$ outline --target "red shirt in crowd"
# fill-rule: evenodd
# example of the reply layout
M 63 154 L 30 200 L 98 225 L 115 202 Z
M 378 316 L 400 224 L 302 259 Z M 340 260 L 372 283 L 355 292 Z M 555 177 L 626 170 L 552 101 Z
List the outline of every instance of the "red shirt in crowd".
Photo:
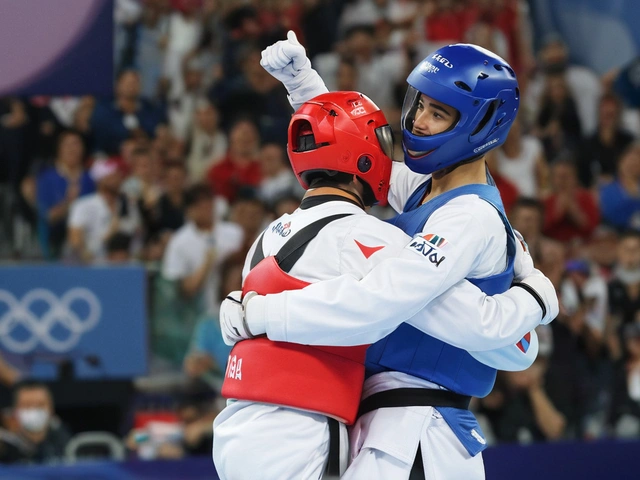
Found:
M 234 201 L 238 190 L 243 187 L 257 187 L 260 183 L 262 178 L 260 164 L 258 161 L 253 161 L 237 163 L 232 160 L 228 153 L 224 159 L 210 168 L 207 174 L 207 178 L 215 193 L 226 198 L 230 203 Z
M 583 226 L 579 226 L 574 220 L 570 212 L 558 205 L 561 200 L 562 194 L 552 194 L 544 201 L 545 213 L 544 227 L 543 230 L 544 235 L 562 242 L 569 242 L 576 239 L 587 240 L 599 224 L 600 214 L 598 206 L 591 192 L 585 189 L 577 189 L 573 196 L 573 198 L 577 207 L 586 220 Z
M 471 2 L 462 8 L 454 8 L 438 11 L 426 18 L 425 23 L 426 40 L 433 42 L 440 42 L 453 41 L 464 42 L 467 31 L 476 23 L 480 21 L 489 24 L 498 29 L 505 35 L 508 45 L 509 53 L 506 59 L 518 73 L 521 65 L 520 51 L 518 47 L 518 11 L 517 0 L 508 0 L 499 9 L 492 5 L 486 6 L 479 5 L 475 2 Z
M 510 212 L 511 208 L 518 198 L 519 194 L 517 187 L 511 182 L 495 172 L 492 172 L 492 176 L 496 186 L 499 191 L 505 211 L 507 214 Z

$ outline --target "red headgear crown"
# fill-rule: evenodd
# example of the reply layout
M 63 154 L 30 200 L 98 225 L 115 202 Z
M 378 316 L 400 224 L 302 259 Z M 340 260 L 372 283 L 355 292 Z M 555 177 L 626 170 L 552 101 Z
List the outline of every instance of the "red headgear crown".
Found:
M 307 189 L 309 185 L 307 179 L 312 172 L 325 171 L 340 172 L 356 175 L 370 187 L 377 202 L 386 205 L 391 171 L 391 157 L 393 153 L 393 138 L 391 128 L 381 110 L 366 96 L 358 92 L 332 92 L 318 96 L 302 105 L 293 116 L 288 129 L 288 154 L 293 170 L 302 186 Z

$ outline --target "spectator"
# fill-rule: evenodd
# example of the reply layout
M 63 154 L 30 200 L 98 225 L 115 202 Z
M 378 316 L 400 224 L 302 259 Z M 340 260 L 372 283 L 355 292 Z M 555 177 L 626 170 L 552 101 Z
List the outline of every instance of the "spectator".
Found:
M 74 256 L 84 263 L 91 263 L 95 261 L 103 261 L 106 256 L 106 242 L 110 236 L 117 232 L 122 232 L 135 237 L 139 237 L 141 226 L 141 220 L 137 205 L 119 192 L 122 184 L 122 175 L 117 163 L 113 160 L 99 159 L 91 167 L 90 174 L 97 186 L 96 193 L 77 199 L 71 206 L 68 224 L 68 242 Z M 133 249 L 135 252 L 136 246 L 134 241 Z
M 229 148 L 225 157 L 219 162 L 211 167 L 207 174 L 207 179 L 215 192 L 232 203 L 241 187 L 257 187 L 261 181 L 261 173 L 258 155 L 260 141 L 257 129 L 253 123 L 247 120 L 241 120 L 232 127 L 229 136 Z
M 428 0 L 423 3 L 422 13 L 424 17 L 424 23 L 425 39 L 430 42 L 445 44 L 459 42 L 462 40 L 465 31 L 468 26 L 467 22 L 462 21 L 463 8 L 462 5 L 454 0 Z
M 556 440 L 564 436 L 567 422 L 565 417 L 549 397 L 545 387 L 545 376 L 548 366 L 548 358 L 540 354 L 535 362 L 529 369 L 519 372 L 499 372 L 499 379 L 495 388 L 488 396 L 481 400 L 482 412 L 486 414 L 490 421 L 493 432 L 499 442 L 512 442 L 529 443 L 533 441 Z
M 274 218 L 278 218 L 285 214 L 291 214 L 299 207 L 300 203 L 300 198 L 293 196 L 286 196 L 276 200 L 273 207 L 274 214 Z
M 497 154 L 496 150 L 491 150 L 486 156 L 486 160 L 487 166 L 491 174 L 497 189 L 499 190 L 506 213 L 509 214 L 512 208 L 516 202 L 519 196 L 519 190 L 513 182 L 502 175 L 497 165 Z
M 44 384 L 33 381 L 25 381 L 16 385 L 14 392 L 13 414 L 16 426 L 14 432 L 0 430 L 0 463 L 51 463 L 61 461 L 64 457 L 64 450 L 70 438 L 68 430 L 55 415 L 53 399 L 49 390 Z
M 613 383 L 613 393 L 610 411 L 608 417 L 608 422 L 616 437 L 631 438 L 637 438 L 640 432 L 640 319 L 624 326 L 622 330 L 623 346 L 623 354 L 615 364 Z
M 189 351 L 184 361 L 183 370 L 191 378 L 207 376 L 213 373 L 220 379 L 224 374 L 229 353 L 231 349 L 223 342 L 218 319 L 210 316 L 201 320 L 195 327 Z M 243 263 L 229 262 L 228 260 L 222 268 L 222 279 L 220 293 L 220 299 L 232 291 L 242 289 L 242 275 Z
M 181 227 L 184 223 L 186 172 L 184 165 L 180 163 L 170 163 L 165 167 L 164 186 L 164 192 L 161 196 L 158 202 L 155 210 L 153 230 L 163 233 L 168 231 L 172 233 Z
M 554 163 L 551 167 L 551 181 L 552 193 L 544 200 L 545 210 L 545 219 L 543 233 L 549 237 L 564 242 L 582 242 L 587 241 L 598 224 L 600 215 L 597 204 L 590 192 L 580 187 L 578 182 L 575 165 L 567 159 L 563 159 Z
M 492 24 L 490 16 L 486 15 L 482 15 L 468 28 L 464 35 L 464 41 L 468 43 L 476 44 L 493 52 L 505 59 L 509 59 L 509 48 L 508 41 L 503 32 Z
M 85 145 L 87 151 L 94 151 L 93 138 L 91 134 L 91 120 L 96 101 L 94 97 L 86 96 L 82 96 L 74 114 L 72 127 L 76 132 L 82 136 L 84 145 Z
M 139 20 L 142 9 L 141 3 L 134 0 L 115 0 L 114 11 L 114 65 L 118 71 L 125 65 L 130 65 L 131 61 L 131 54 L 135 24 Z
M 178 392 L 173 422 L 164 421 L 162 422 L 150 421 L 142 428 L 136 428 L 129 433 L 126 443 L 130 450 L 135 451 L 139 457 L 146 460 L 157 459 L 177 459 L 192 455 L 203 455 L 211 453 L 213 432 L 211 426 L 218 412 L 214 405 L 215 392 L 202 382 L 193 382 L 183 387 Z
M 565 264 L 565 276 L 560 289 L 559 297 L 572 326 L 584 336 L 586 352 L 593 357 L 598 356 L 603 342 L 608 302 L 606 282 L 590 265 L 586 260 L 571 260 Z
M 242 62 L 242 57 L 248 46 L 256 44 L 262 33 L 262 28 L 259 22 L 258 14 L 254 7 L 247 5 L 242 5 L 229 10 L 224 20 L 224 25 L 226 28 L 227 34 L 224 39 L 223 52 L 223 61 L 222 65 L 224 76 L 229 79 L 234 79 L 241 73 L 240 69 Z
M 143 147 L 138 147 L 131 153 L 132 169 L 132 173 L 124 182 L 121 188 L 121 192 L 126 195 L 129 201 L 136 204 L 146 233 L 150 233 L 149 231 L 153 224 L 156 210 L 160 196 L 162 193 L 159 180 L 157 176 L 157 170 L 153 164 L 159 160 L 152 156 L 150 149 Z
M 547 186 L 548 176 L 548 169 L 543 147 L 538 138 L 523 133 L 520 119 L 516 118 L 504 144 L 496 151 L 497 163 L 497 168 L 500 174 L 516 186 L 521 197 L 541 198 Z
M 592 432 L 592 420 L 602 409 L 602 394 L 604 383 L 601 378 L 603 363 L 602 355 L 604 342 L 603 323 L 601 312 L 603 300 L 606 304 L 606 288 L 602 288 L 603 281 L 592 271 L 588 262 L 581 260 L 575 260 L 564 263 L 566 270 L 558 290 L 563 309 L 558 317 L 551 325 L 554 345 L 546 378 L 547 391 L 551 399 L 567 420 L 567 436 L 580 439 Z
M 384 110 L 394 106 L 394 85 L 403 78 L 408 60 L 404 51 L 379 52 L 375 51 L 375 45 L 374 28 L 361 23 L 349 28 L 345 34 L 344 41 L 340 49 L 342 53 L 351 57 L 356 65 L 358 76 L 357 90 L 369 96 L 378 106 Z M 333 52 L 326 54 L 318 55 L 314 60 L 314 66 L 325 81 L 327 88 L 331 91 L 336 90 L 341 57 L 340 53 Z
M 266 205 L 272 205 L 275 200 L 283 196 L 292 195 L 302 198 L 304 191 L 297 180 L 285 158 L 285 151 L 280 145 L 273 143 L 268 143 L 262 146 L 260 154 L 260 160 L 262 180 L 258 189 L 258 196 Z
M 115 89 L 115 100 L 110 100 L 99 102 L 94 109 L 91 119 L 91 129 L 93 133 L 95 150 L 111 155 L 118 153 L 121 142 L 132 136 L 143 136 L 152 137 L 158 125 L 165 123 L 165 113 L 160 109 L 155 107 L 145 99 L 140 98 L 140 79 L 138 73 L 132 70 L 125 70 L 118 77 Z
M 608 279 L 611 278 L 612 271 L 616 260 L 618 241 L 619 241 L 617 232 L 612 228 L 601 223 L 594 231 L 589 242 L 586 246 L 584 250 L 579 256 L 590 259 L 598 267 L 604 278 Z
M 242 228 L 244 238 L 244 242 L 242 246 L 237 252 L 233 259 L 241 263 L 255 240 L 265 227 L 267 222 L 267 211 L 265 206 L 256 195 L 254 191 L 247 189 L 239 192 L 238 197 L 231 206 L 229 216 L 229 220 Z
M 543 39 L 542 47 L 539 53 L 540 72 L 532 79 L 527 88 L 525 102 L 529 108 L 534 118 L 540 113 L 537 106 L 541 105 L 540 98 L 548 92 L 546 77 L 560 75 L 566 82 L 566 86 L 570 95 L 575 101 L 575 106 L 578 118 L 579 132 L 585 136 L 592 134 L 596 129 L 598 117 L 597 111 L 599 99 L 601 95 L 601 86 L 598 78 L 593 71 L 585 67 L 570 63 L 570 53 L 566 44 L 559 35 L 554 33 Z
M 141 21 L 137 28 L 137 35 L 135 63 L 139 70 L 141 82 L 141 96 L 149 99 L 157 97 L 160 90 L 160 83 L 163 78 L 163 68 L 165 52 L 168 41 L 169 25 L 169 4 L 168 0 L 146 0 L 143 5 Z
M 169 242 L 164 256 L 162 268 L 163 276 L 168 280 L 177 281 L 181 292 L 184 297 L 192 299 L 204 295 L 205 312 L 216 317 L 219 307 L 220 267 L 228 257 L 237 251 L 243 243 L 243 234 L 240 226 L 227 222 L 215 222 L 213 194 L 208 186 L 200 184 L 190 188 L 185 195 L 185 204 L 188 222 L 177 230 Z
M 121 191 L 132 200 L 137 202 L 142 212 L 147 212 L 153 209 L 157 204 L 161 191 L 158 178 L 156 176 L 157 170 L 153 164 L 157 160 L 152 157 L 150 149 L 143 147 L 136 147 L 131 154 L 132 168 L 132 172 L 122 184 Z
M 588 188 L 595 184 L 599 185 L 613 181 L 620 156 L 633 141 L 633 136 L 621 128 L 621 120 L 622 106 L 618 98 L 611 94 L 604 94 L 600 100 L 598 114 L 598 122 L 597 131 L 587 138 L 581 145 L 578 158 L 578 173 L 582 185 Z
M 262 139 L 266 141 L 274 141 L 282 144 L 286 143 L 286 133 L 290 118 L 291 108 L 287 98 L 286 91 L 281 84 L 264 69 L 260 65 L 261 51 L 254 46 L 248 46 L 242 52 L 241 70 L 242 74 L 235 77 L 227 77 L 210 89 L 209 98 L 218 104 L 221 114 L 221 125 L 227 130 L 240 119 L 250 119 L 258 128 Z
M 192 122 L 197 103 L 206 93 L 203 82 L 204 74 L 204 66 L 198 57 L 193 56 L 190 58 L 185 58 L 182 70 L 182 80 L 180 86 L 173 86 L 170 96 L 169 103 L 168 116 L 172 131 L 173 136 L 177 139 L 182 142 L 186 141 L 192 129 Z
M 616 252 L 616 261 L 612 278 L 608 284 L 609 310 L 615 325 L 620 326 L 632 323 L 640 309 L 640 233 L 633 231 L 627 231 L 620 238 Z
M 109 237 L 105 243 L 106 257 L 106 262 L 110 264 L 121 264 L 129 262 L 131 259 L 131 236 L 121 232 L 116 232 Z
M 622 155 L 618 164 L 616 180 L 608 185 L 601 186 L 599 191 L 600 203 L 603 219 L 606 223 L 619 230 L 631 229 L 640 230 L 640 143 L 636 142 L 629 146 Z
M 206 172 L 223 158 L 228 148 L 227 136 L 219 129 L 219 114 L 216 106 L 212 104 L 205 99 L 202 99 L 197 102 L 194 114 L 194 127 L 192 131 L 188 148 L 188 154 L 186 162 L 190 183 L 198 183 L 204 181 Z
M 341 56 L 336 75 L 336 90 L 341 91 L 356 91 L 357 89 L 359 78 L 359 74 L 358 69 L 354 61 L 348 56 Z
M 76 132 L 69 130 L 61 133 L 58 138 L 57 154 L 54 165 L 41 172 L 37 177 L 37 200 L 39 216 L 39 234 L 42 252 L 46 259 L 56 259 L 61 255 L 67 232 L 66 222 L 70 207 L 73 201 L 79 197 L 94 192 L 95 186 L 93 181 L 83 165 L 84 153 L 84 147 L 81 136 Z
M 551 241 L 542 234 L 542 229 L 544 218 L 544 206 L 538 199 L 523 197 L 516 201 L 509 214 L 509 216 L 512 226 L 522 234 L 528 247 L 534 261 L 537 264 L 542 261 L 543 243 Z
M 12 197 L 17 192 L 24 173 L 28 168 L 28 163 L 24 160 L 28 158 L 29 150 L 28 140 L 29 119 L 25 103 L 17 98 L 0 98 L 0 186 L 5 183 L 8 187 L 8 196 Z M 2 230 L 4 234 L 11 227 L 7 225 Z M 3 215 L 3 221 L 8 222 L 8 216 Z M 11 203 L 10 199 L 5 203 Z
M 164 75 L 170 82 L 174 91 L 178 94 L 184 90 L 182 84 L 182 71 L 183 61 L 186 55 L 194 51 L 200 42 L 203 32 L 202 16 L 200 14 L 202 7 L 202 0 L 173 0 L 174 11 L 169 15 L 167 44 L 165 56 Z
M 633 108 L 640 108 L 640 86 L 638 82 L 638 74 L 640 71 L 640 56 L 636 56 L 633 60 L 622 66 L 606 74 L 604 79 L 623 100 L 626 105 Z
M 559 154 L 567 150 L 571 152 L 575 150 L 580 140 L 581 134 L 580 118 L 578 116 L 574 99 L 562 74 L 556 73 L 546 75 L 545 90 L 540 105 L 536 122 L 535 134 L 541 139 L 544 145 L 546 157 L 551 161 L 555 161 Z
M 15 385 L 19 380 L 21 375 L 18 369 L 14 367 L 9 363 L 0 355 L 0 384 L 7 387 L 11 387 Z

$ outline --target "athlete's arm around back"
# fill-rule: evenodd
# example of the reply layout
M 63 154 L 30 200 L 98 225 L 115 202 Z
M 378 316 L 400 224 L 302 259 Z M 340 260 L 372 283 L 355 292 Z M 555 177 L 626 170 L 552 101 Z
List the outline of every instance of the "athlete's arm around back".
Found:
M 491 350 L 514 344 L 541 322 L 542 313 L 539 304 L 525 289 L 514 288 L 504 294 L 490 297 L 468 282 L 462 280 L 475 270 L 482 271 L 482 265 L 476 265 L 476 258 L 492 245 L 492 236 L 484 233 L 483 219 L 468 209 L 453 206 L 448 212 L 442 207 L 442 215 L 433 215 L 426 226 L 448 242 L 438 248 L 421 234 L 409 240 L 390 257 L 381 252 L 393 253 L 391 248 L 382 249 L 370 256 L 381 260 L 361 279 L 354 271 L 331 280 L 315 283 L 302 290 L 254 298 L 247 304 L 246 319 L 260 333 L 265 332 L 273 340 L 322 345 L 352 345 L 372 343 L 393 330 L 402 322 L 407 321 L 426 333 L 466 350 Z M 378 225 L 380 241 L 385 242 L 398 235 L 391 225 Z M 446 301 L 428 304 L 451 287 Z M 549 299 L 550 305 L 547 317 L 557 308 L 557 299 Z M 504 228 L 496 213 L 496 220 L 504 233 Z M 434 315 L 436 307 L 441 314 Z

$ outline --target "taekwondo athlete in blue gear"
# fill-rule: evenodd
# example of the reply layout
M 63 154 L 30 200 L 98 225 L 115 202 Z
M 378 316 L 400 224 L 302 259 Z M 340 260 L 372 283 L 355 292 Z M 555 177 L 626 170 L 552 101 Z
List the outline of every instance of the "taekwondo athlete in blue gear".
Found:
M 409 84 L 401 116 L 405 163 L 412 171 L 428 174 L 478 160 L 489 150 L 501 145 L 506 138 L 519 107 L 519 88 L 514 72 L 505 61 L 485 50 L 471 45 L 451 45 L 443 48 L 426 58 L 412 71 L 407 80 Z M 466 351 L 453 347 L 422 332 L 407 324 L 403 324 L 395 331 L 369 348 L 367 355 L 367 366 L 370 374 L 387 370 L 398 371 L 429 380 L 450 390 L 464 395 L 484 397 L 492 390 L 497 371 L 477 361 Z M 402 213 L 389 221 L 412 237 L 421 233 L 431 214 L 454 198 L 462 195 L 475 194 L 493 206 L 499 214 L 507 232 L 507 269 L 503 272 L 483 279 L 468 279 L 489 295 L 506 291 L 511 285 L 513 278 L 513 262 L 515 254 L 515 237 L 505 213 L 499 193 L 487 170 L 488 185 L 478 184 L 465 185 L 443 193 L 424 203 L 420 203 L 432 186 L 430 178 L 409 197 Z M 459 119 L 445 132 L 429 136 L 420 136 L 413 133 L 413 125 L 423 94 L 456 109 Z M 420 358 L 421 362 L 414 362 L 413 358 Z
M 414 173 L 433 174 L 436 179 L 449 175 L 461 166 L 480 160 L 486 152 L 501 145 L 505 140 L 519 107 L 519 87 L 514 72 L 504 60 L 485 50 L 471 45 L 452 45 L 440 49 L 426 58 L 412 71 L 407 80 L 409 87 L 405 97 L 401 120 L 405 163 Z M 464 397 L 484 397 L 493 389 L 497 370 L 478 361 L 466 351 L 448 344 L 404 323 L 388 336 L 371 346 L 367 352 L 367 372 L 369 376 L 386 371 L 399 372 L 426 380 Z M 489 203 L 499 214 L 507 234 L 507 268 L 500 273 L 483 278 L 467 278 L 489 295 L 506 291 L 512 284 L 516 238 L 506 216 L 499 193 L 487 170 L 487 184 L 465 184 L 428 198 L 433 178 L 427 179 L 408 199 L 401 214 L 389 221 L 414 238 L 422 233 L 431 215 L 456 197 L 472 194 Z M 469 411 L 454 404 L 430 402 L 427 394 L 421 404 L 419 400 L 415 405 L 433 405 L 473 458 L 486 447 L 477 422 Z M 415 123 L 426 105 L 452 107 L 457 117 L 446 131 L 433 134 L 417 129 Z M 370 395 L 363 404 L 368 410 L 396 405 L 410 406 L 412 402 L 396 404 L 393 389 Z M 420 475 L 423 467 L 422 453 L 419 447 L 411 475 Z M 355 466 L 345 477 L 355 478 L 368 468 Z M 485 476 L 476 470 L 478 478 Z M 430 255 L 439 255 L 435 249 Z M 402 396 L 403 390 L 396 390 Z

